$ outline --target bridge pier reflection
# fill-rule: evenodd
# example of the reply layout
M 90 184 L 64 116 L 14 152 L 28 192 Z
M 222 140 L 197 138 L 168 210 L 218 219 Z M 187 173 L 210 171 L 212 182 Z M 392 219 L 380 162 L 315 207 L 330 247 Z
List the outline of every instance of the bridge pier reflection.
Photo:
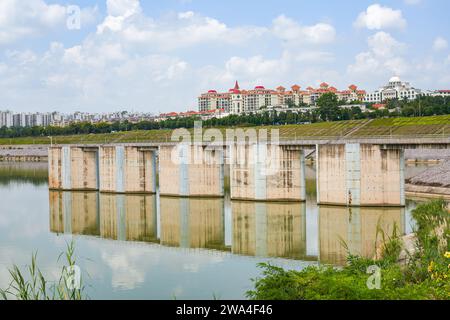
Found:
M 156 195 L 124 195 L 102 194 L 95 192 L 78 192 L 50 191 L 50 231 L 57 233 L 97 236 L 108 239 L 127 241 L 135 241 L 158 242 L 157 236 Z
M 300 203 L 264 202 L 232 201 L 233 223 L 233 241 L 232 252 L 238 254 L 265 257 L 281 257 L 295 259 L 302 259 L 306 258 L 306 203 Z
M 100 235 L 99 226 L 99 214 L 98 210 L 99 194 L 96 192 L 79 192 L 57 191 L 50 191 L 50 230 L 56 233 L 60 233 L 80 235 L 89 235 L 98 236 Z
M 160 197 L 158 207 L 158 195 L 105 194 L 97 192 L 82 192 L 50 191 L 50 230 L 55 233 L 92 236 L 121 241 L 135 241 L 160 244 L 161 248 L 168 247 L 187 249 L 207 249 L 216 252 L 230 252 L 237 255 L 267 258 L 281 258 L 314 261 L 318 260 L 322 263 L 337 265 L 345 265 L 348 252 L 372 259 L 382 238 L 378 231 L 382 230 L 387 236 L 391 236 L 395 227 L 398 235 L 404 235 L 406 230 L 405 209 L 401 207 L 363 207 L 319 206 L 318 212 L 312 211 L 306 212 L 307 204 L 303 202 L 275 202 L 229 201 L 219 198 L 194 198 Z
M 320 262 L 338 265 L 344 265 L 349 252 L 352 254 L 368 258 L 374 258 L 376 247 L 381 244 L 382 236 L 379 232 L 384 232 L 386 236 L 392 236 L 395 227 L 395 232 L 400 236 L 405 235 L 405 208 L 381 207 L 350 207 L 348 208 L 340 206 L 319 206 L 319 234 Z
M 225 246 L 224 204 L 224 199 L 205 199 L 165 197 L 160 197 L 161 223 L 161 244 L 166 246 L 197 249 L 198 248 L 205 248 L 223 250 L 227 250 Z

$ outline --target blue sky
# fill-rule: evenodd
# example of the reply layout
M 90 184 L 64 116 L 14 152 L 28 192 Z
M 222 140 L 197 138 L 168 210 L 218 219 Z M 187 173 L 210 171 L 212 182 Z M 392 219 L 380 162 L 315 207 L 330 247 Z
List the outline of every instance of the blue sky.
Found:
M 123 109 L 152 112 L 182 111 L 195 108 L 198 94 L 208 89 L 227 90 L 239 79 L 242 87 L 261 85 L 268 87 L 299 85 L 303 87 L 315 86 L 324 81 L 342 89 L 353 83 L 364 89 L 371 91 L 384 84 L 391 76 L 396 75 L 422 89 L 450 89 L 450 21 L 448 17 L 450 3 L 445 0 L 408 0 L 374 1 L 357 0 L 327 1 L 280 0 L 274 1 L 236 0 L 167 0 L 163 1 L 127 0 L 66 1 L 48 0 L 1 0 L 0 5 L 0 109 L 11 109 L 15 111 L 96 111 L 100 112 Z M 66 11 L 69 5 L 77 5 L 81 13 L 72 21 L 80 21 L 80 29 L 67 28 L 67 21 L 74 17 Z

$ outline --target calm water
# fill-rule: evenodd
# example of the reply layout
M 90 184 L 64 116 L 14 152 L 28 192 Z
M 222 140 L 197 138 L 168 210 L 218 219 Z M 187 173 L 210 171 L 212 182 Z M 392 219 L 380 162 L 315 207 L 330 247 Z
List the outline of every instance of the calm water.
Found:
M 0 164 L 0 287 L 5 288 L 9 280 L 7 269 L 14 263 L 23 266 L 29 262 L 32 252 L 38 251 L 38 263 L 48 278 L 57 278 L 60 268 L 57 258 L 73 238 L 76 243 L 77 263 L 83 271 L 89 297 L 97 299 L 211 299 L 215 296 L 221 299 L 241 299 L 252 286 L 251 279 L 259 275 L 258 263 L 268 261 L 286 268 L 301 269 L 308 265 L 320 263 L 343 264 L 346 256 L 341 240 L 345 241 L 352 252 L 368 256 L 373 255 L 377 224 L 381 225 L 388 233 L 396 224 L 404 234 L 410 233 L 413 225 L 409 214 L 416 204 L 410 200 L 405 209 L 393 208 L 365 208 L 317 207 L 315 196 L 314 167 L 307 167 L 307 187 L 308 199 L 306 203 L 275 203 L 235 202 L 228 199 L 186 199 L 149 196 L 99 194 L 95 193 L 48 192 L 46 164 Z M 425 167 L 408 167 L 408 171 L 421 172 Z

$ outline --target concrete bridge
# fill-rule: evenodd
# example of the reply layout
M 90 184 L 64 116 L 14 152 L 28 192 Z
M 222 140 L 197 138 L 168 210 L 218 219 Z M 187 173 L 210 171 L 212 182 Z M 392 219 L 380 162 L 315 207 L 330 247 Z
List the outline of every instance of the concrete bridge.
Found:
M 51 190 L 82 191 L 97 190 L 104 193 L 133 194 L 151 194 L 159 191 L 162 196 L 193 197 L 224 197 L 224 164 L 230 164 L 230 180 L 231 198 L 235 200 L 268 201 L 296 201 L 301 202 L 306 200 L 305 183 L 305 149 L 315 149 L 317 156 L 317 198 L 319 204 L 350 206 L 405 206 L 404 150 L 421 148 L 436 149 L 446 149 L 450 147 L 450 136 L 434 137 L 404 137 L 347 139 L 306 139 L 291 141 L 283 141 L 277 144 L 216 144 L 212 145 L 171 143 L 142 143 L 107 145 L 61 145 L 49 147 L 49 186 Z

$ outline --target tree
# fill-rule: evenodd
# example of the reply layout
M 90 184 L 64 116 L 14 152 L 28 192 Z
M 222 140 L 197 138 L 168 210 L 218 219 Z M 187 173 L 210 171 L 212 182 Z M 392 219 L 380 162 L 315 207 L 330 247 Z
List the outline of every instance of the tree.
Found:
M 337 96 L 333 93 L 326 93 L 319 97 L 316 102 L 318 107 L 318 111 L 321 119 L 324 121 L 332 121 L 339 120 L 340 109 L 339 108 L 339 102 Z

